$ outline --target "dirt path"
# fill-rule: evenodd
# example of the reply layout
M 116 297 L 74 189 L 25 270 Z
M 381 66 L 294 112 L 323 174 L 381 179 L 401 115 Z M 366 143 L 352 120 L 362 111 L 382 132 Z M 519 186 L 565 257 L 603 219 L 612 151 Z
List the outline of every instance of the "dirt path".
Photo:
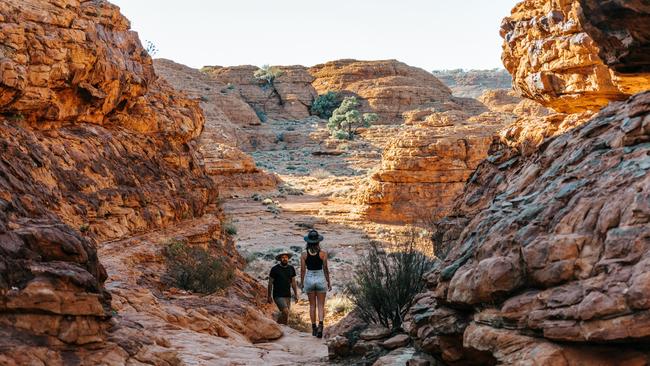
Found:
M 106 286 L 113 296 L 114 318 L 118 331 L 114 335 L 117 341 L 137 340 L 148 345 L 137 351 L 141 360 L 161 364 L 179 362 L 188 365 L 320 365 L 328 363 L 326 342 L 298 329 L 308 325 L 308 304 L 305 294 L 293 310 L 292 328 L 282 326 L 282 337 L 272 342 L 252 344 L 247 340 L 269 331 L 272 320 L 261 313 L 270 308 L 245 290 L 245 283 L 232 286 L 224 292 L 203 297 L 176 290 L 169 291 L 157 285 L 166 268 L 161 253 L 165 242 L 172 238 L 181 237 L 196 245 L 207 245 L 219 219 L 211 213 L 199 218 L 182 222 L 174 226 L 125 239 L 100 244 L 99 255 L 109 275 Z M 352 142 L 323 142 L 324 124 L 310 120 L 304 123 L 293 121 L 271 121 L 269 127 L 280 137 L 277 146 L 252 153 L 259 165 L 278 174 L 284 183 L 277 191 L 238 193 L 224 198 L 222 205 L 228 219 L 237 231 L 235 237 L 237 249 L 247 260 L 246 272 L 264 286 L 277 253 L 288 250 L 295 254 L 291 262 L 298 268 L 299 255 L 304 247 L 303 237 L 311 227 L 316 229 L 326 237 L 322 245 L 330 254 L 333 291 L 328 294 L 328 304 L 339 304 L 328 308 L 326 325 L 336 322 L 350 306 L 341 299 L 345 282 L 350 279 L 357 261 L 370 241 L 394 236 L 394 231 L 404 228 L 364 222 L 358 211 L 359 207 L 349 203 L 349 196 L 373 167 L 380 163 L 380 142 L 371 139 Z

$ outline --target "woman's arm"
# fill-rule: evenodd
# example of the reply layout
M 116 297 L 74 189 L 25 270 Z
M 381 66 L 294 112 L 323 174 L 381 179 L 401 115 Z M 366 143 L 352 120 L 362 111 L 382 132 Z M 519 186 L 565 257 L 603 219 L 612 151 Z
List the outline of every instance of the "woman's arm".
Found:
M 323 261 L 323 268 L 327 283 L 328 286 L 328 290 L 331 291 L 330 273 L 329 271 L 327 258 L 328 258 L 327 252 L 323 251 L 321 251 L 321 258 Z
M 301 260 L 300 275 L 301 277 L 300 286 L 302 289 L 304 285 L 305 269 L 306 265 L 305 263 L 306 253 L 302 253 L 301 256 Z

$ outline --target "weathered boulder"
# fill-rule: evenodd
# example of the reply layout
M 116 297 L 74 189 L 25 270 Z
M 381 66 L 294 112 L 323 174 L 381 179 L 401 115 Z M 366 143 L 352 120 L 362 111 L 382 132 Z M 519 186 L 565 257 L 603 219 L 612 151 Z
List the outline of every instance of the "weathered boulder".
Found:
M 581 18 L 585 30 L 599 46 L 599 56 L 607 65 L 617 72 L 628 73 L 650 73 L 650 67 L 650 18 L 650 4 L 642 1 L 611 0 L 607 1 L 581 0 L 582 11 Z
M 647 38 L 643 35 L 644 25 L 638 26 L 633 24 L 645 24 L 642 19 L 648 19 L 647 4 L 624 5 L 620 2 L 612 1 L 603 2 L 574 0 L 570 1 L 550 1 L 526 0 L 515 6 L 510 16 L 505 18 L 501 26 L 501 35 L 504 39 L 502 59 L 506 68 L 513 76 L 513 88 L 524 96 L 562 113 L 574 113 L 588 110 L 596 111 L 614 100 L 623 100 L 634 94 L 649 89 L 650 75 L 646 73 L 621 73 L 627 70 L 620 65 L 620 60 L 625 52 L 637 52 L 630 58 L 642 60 L 646 54 Z M 632 71 L 641 72 L 640 62 L 634 61 Z M 612 14 L 625 14 L 623 18 L 610 22 Z M 603 55 L 607 62 L 618 66 L 610 68 L 599 55 Z M 629 44 L 634 51 L 626 51 L 624 44 Z M 619 46 L 615 52 L 611 44 Z M 605 48 L 613 51 L 601 51 Z

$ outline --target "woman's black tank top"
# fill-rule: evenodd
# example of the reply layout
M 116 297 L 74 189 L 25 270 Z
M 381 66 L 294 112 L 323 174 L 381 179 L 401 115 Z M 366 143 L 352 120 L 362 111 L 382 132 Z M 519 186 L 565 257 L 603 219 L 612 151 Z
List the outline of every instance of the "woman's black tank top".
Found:
M 320 257 L 320 251 L 315 255 L 311 255 L 308 250 L 307 252 L 307 256 L 305 261 L 308 270 L 322 270 L 323 268 L 323 261 Z

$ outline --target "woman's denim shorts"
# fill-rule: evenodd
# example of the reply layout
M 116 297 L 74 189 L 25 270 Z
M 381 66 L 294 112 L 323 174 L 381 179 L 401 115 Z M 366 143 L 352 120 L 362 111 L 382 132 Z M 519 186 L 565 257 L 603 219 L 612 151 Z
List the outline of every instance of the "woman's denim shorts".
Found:
M 303 286 L 303 293 L 320 292 L 327 292 L 327 284 L 323 270 L 307 270 Z

